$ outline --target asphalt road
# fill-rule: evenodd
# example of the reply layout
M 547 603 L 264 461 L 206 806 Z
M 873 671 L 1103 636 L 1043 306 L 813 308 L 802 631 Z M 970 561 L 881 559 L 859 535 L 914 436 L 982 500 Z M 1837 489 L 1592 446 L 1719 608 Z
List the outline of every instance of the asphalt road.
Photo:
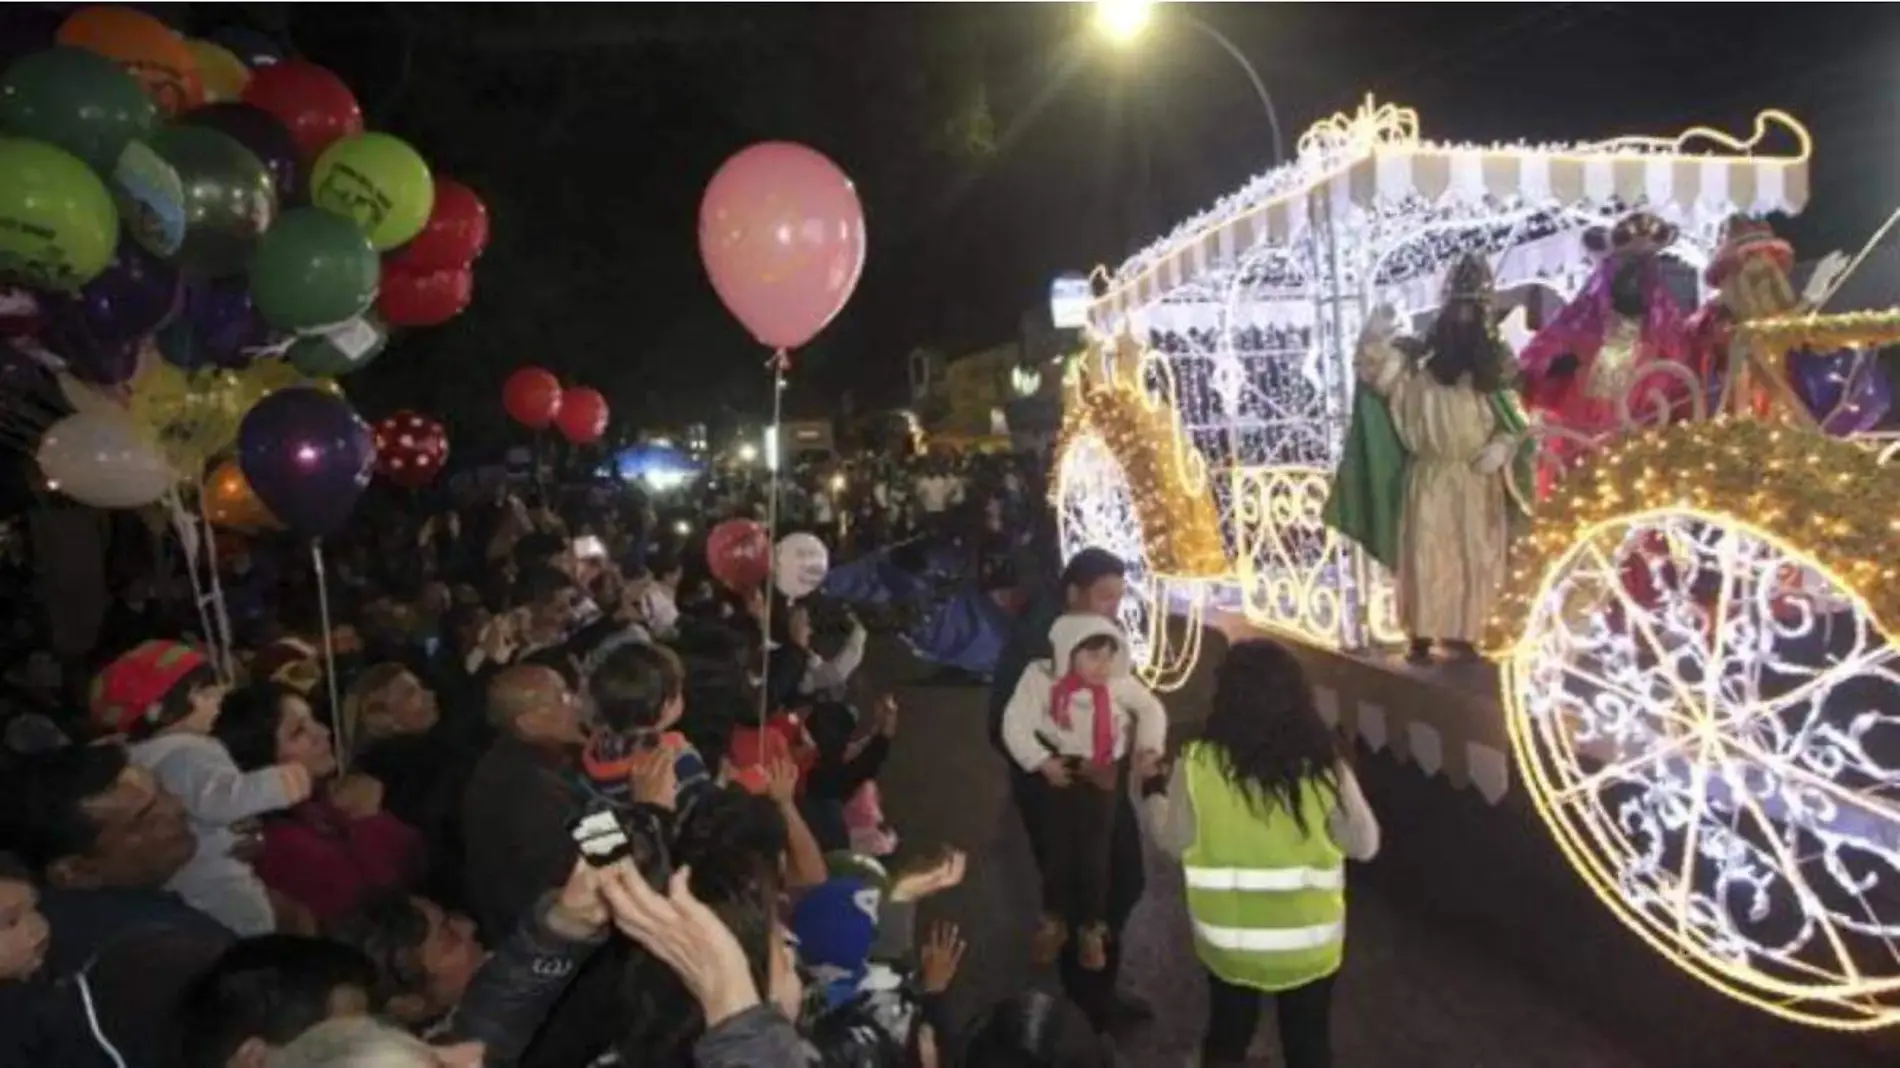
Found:
M 1889 1068 L 1900 1064 L 1900 1039 L 1810 1030 L 1775 1019 L 1709 990 L 1660 959 L 1609 916 L 1565 866 L 1532 813 L 1511 801 L 1495 807 L 1388 759 L 1363 754 L 1358 771 L 1385 828 L 1382 856 L 1350 871 L 1347 961 L 1335 992 L 1335 1046 L 1339 1068 Z M 964 1016 L 1026 984 L 1052 985 L 1027 959 L 1037 900 L 1036 872 L 1021 823 L 1010 805 L 1003 761 L 987 743 L 983 687 L 932 685 L 930 673 L 893 640 L 875 639 L 861 683 L 898 692 L 904 711 L 899 735 L 881 781 L 888 814 L 906 841 L 902 852 L 948 843 L 971 853 L 967 884 L 929 904 L 925 915 L 958 921 L 972 946 L 951 995 L 953 1011 Z M 1156 1007 L 1156 1022 L 1118 1037 L 1122 1064 L 1142 1068 L 1191 1064 L 1205 1015 L 1205 985 L 1191 945 L 1178 866 L 1149 850 L 1147 895 L 1130 924 L 1122 987 Z M 1169 699 L 1175 741 L 1192 735 L 1205 712 L 1205 670 L 1221 653 L 1220 637 L 1210 634 L 1201 675 Z M 1273 1065 L 1270 1012 L 1255 1050 L 1258 1065 Z

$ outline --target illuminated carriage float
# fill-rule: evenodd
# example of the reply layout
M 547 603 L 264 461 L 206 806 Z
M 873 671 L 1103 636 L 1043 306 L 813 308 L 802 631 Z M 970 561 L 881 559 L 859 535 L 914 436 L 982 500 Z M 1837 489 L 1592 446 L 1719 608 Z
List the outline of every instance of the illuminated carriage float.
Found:
M 1782 1016 L 1827 1027 L 1872 1028 L 1895 1022 L 1900 1003 L 1900 680 L 1890 628 L 1900 624 L 1900 511 L 1878 448 L 1825 433 L 1785 377 L 1791 349 L 1837 350 L 1900 340 L 1900 316 L 1764 315 L 1731 323 L 1704 367 L 1667 363 L 1617 395 L 1613 429 L 1535 428 L 1542 478 L 1513 483 L 1536 515 L 1511 548 L 1511 573 L 1487 642 L 1502 699 L 1463 704 L 1448 719 L 1392 724 L 1389 710 L 1322 688 L 1322 705 L 1376 747 L 1389 741 L 1430 771 L 1455 764 L 1494 801 L 1503 793 L 1507 745 L 1527 791 L 1576 869 L 1618 917 L 1655 948 L 1718 989 Z M 1512 347 L 1529 342 L 1532 322 L 1561 322 L 1601 266 L 1585 239 L 1639 211 L 1673 230 L 1667 265 L 1691 308 L 1732 217 L 1799 211 L 1807 198 L 1808 135 L 1786 114 L 1764 113 L 1747 139 L 1708 130 L 1578 145 L 1454 146 L 1423 141 L 1411 111 L 1368 105 L 1309 130 L 1296 156 L 1123 265 L 1091 310 L 1092 345 L 1072 365 L 1054 493 L 1065 553 L 1102 544 L 1132 563 L 1124 616 L 1150 684 L 1173 689 L 1193 672 L 1204 624 L 1220 616 L 1341 654 L 1401 642 L 1391 576 L 1323 518 L 1354 400 L 1354 346 L 1372 309 L 1389 304 L 1414 325 L 1434 312 L 1452 263 L 1473 252 L 1489 261 Z M 1344 691 L 1374 660 L 1333 678 Z

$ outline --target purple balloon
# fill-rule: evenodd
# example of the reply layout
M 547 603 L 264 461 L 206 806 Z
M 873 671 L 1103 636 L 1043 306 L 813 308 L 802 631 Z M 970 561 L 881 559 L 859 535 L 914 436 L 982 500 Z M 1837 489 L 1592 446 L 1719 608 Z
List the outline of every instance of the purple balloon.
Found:
M 341 528 L 371 477 L 375 453 L 372 431 L 346 402 L 318 390 L 298 387 L 280 390 L 257 402 L 243 418 L 239 435 L 238 457 L 241 471 L 262 502 L 293 531 L 318 538 Z
M 48 293 L 41 304 L 53 327 L 69 338 L 89 338 L 88 347 L 114 345 L 142 337 L 165 323 L 177 312 L 183 287 L 175 268 L 128 238 L 121 240 L 108 267 L 73 295 Z
M 1883 420 L 1891 407 L 1892 395 L 1891 385 L 1875 354 L 1870 352 L 1844 350 L 1821 355 L 1804 352 L 1791 353 L 1787 359 L 1792 380 L 1798 394 L 1826 433 L 1836 436 L 1846 436 L 1871 430 Z
M 189 112 L 179 120 L 181 124 L 212 129 L 224 133 L 251 151 L 265 166 L 275 184 L 280 204 L 286 209 L 301 200 L 303 173 L 297 144 L 288 129 L 273 115 L 255 106 L 236 102 L 225 102 L 202 107 Z
M 255 310 L 247 280 L 241 275 L 228 278 L 195 281 L 186 287 L 182 314 L 158 333 L 156 340 L 161 353 L 167 361 L 187 371 L 210 366 L 238 370 L 250 364 L 258 350 L 270 342 L 270 330 Z

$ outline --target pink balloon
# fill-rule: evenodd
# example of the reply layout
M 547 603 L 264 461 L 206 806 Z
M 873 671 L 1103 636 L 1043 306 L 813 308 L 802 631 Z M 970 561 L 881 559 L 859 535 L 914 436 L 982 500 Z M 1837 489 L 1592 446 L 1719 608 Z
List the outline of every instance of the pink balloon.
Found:
M 808 342 L 844 308 L 860 277 L 865 257 L 865 230 L 862 209 L 851 181 L 830 159 L 806 146 L 787 142 L 765 142 L 749 147 L 727 160 L 709 183 L 701 205 L 699 235 L 702 258 L 717 293 L 728 309 L 762 344 L 779 349 L 797 348 Z

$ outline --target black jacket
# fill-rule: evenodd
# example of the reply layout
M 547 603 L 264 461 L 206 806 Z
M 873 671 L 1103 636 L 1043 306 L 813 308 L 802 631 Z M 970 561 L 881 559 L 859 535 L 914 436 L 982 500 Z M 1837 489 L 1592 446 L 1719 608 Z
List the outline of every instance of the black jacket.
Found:
M 1048 632 L 1064 610 L 1058 591 L 1051 591 L 1029 604 L 1018 618 L 998 658 L 992 677 L 988 711 L 991 742 L 1000 752 L 1004 751 L 1001 730 L 1004 711 L 1024 672 L 1033 661 L 1053 656 Z
M 476 974 L 461 1000 L 441 1030 L 451 1042 L 483 1041 L 486 1068 L 511 1068 L 519 1062 L 553 1007 L 589 957 L 608 940 L 605 929 L 586 939 L 575 941 L 555 932 L 547 921 L 558 892 L 546 892 Z
M 586 796 L 574 771 L 556 755 L 506 734 L 497 737 L 469 776 L 461 808 L 465 849 L 464 874 L 467 904 L 491 942 L 512 931 L 531 906 L 547 890 L 562 882 L 578 855 L 568 827 L 585 806 Z

